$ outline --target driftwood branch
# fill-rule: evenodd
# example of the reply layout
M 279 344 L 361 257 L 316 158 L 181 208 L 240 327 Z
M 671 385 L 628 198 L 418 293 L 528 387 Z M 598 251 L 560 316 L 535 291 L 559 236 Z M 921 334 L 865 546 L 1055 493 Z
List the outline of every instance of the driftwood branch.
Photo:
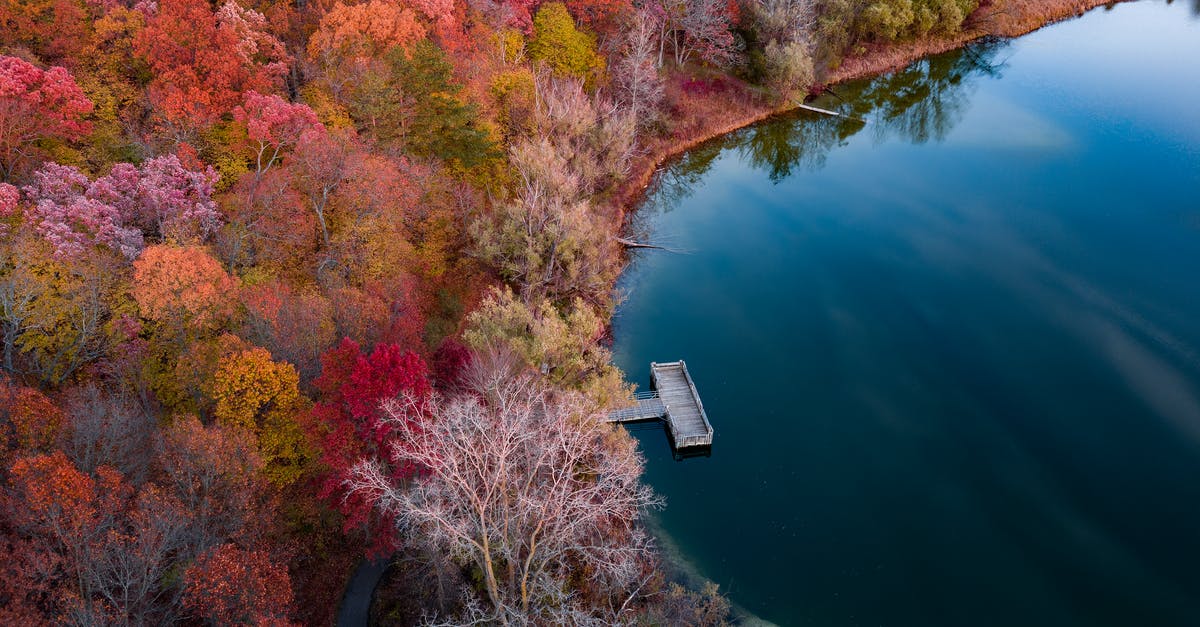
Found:
M 674 253 L 683 253 L 684 251 L 670 248 L 666 246 L 651 243 L 641 242 L 617 236 L 614 236 L 614 240 L 623 246 L 630 249 L 649 249 L 662 250 Z
M 796 106 L 801 109 L 835 117 L 840 117 L 866 124 L 868 120 L 836 111 L 820 108 L 802 103 L 798 103 Z

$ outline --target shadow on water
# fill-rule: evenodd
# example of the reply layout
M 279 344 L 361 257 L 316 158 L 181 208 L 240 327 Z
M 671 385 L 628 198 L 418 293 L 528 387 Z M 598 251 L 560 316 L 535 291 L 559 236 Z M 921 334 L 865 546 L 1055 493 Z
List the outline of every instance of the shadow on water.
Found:
M 623 422 L 621 426 L 631 433 L 659 433 L 665 438 L 670 449 L 671 455 L 676 461 L 682 461 L 690 459 L 712 457 L 712 446 L 696 447 L 690 447 L 683 449 L 677 448 L 665 421 L 656 418 L 636 421 Z

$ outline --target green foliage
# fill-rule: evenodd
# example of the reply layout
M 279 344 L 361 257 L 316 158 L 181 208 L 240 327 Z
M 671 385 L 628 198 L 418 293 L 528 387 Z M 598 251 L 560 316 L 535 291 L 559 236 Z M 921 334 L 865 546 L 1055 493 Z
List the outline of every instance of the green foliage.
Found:
M 519 287 L 523 294 L 530 297 L 547 297 L 558 302 L 581 296 L 593 302 L 603 303 L 605 294 L 618 274 L 617 252 L 606 227 L 585 202 L 565 203 L 560 199 L 530 194 L 521 202 L 501 203 L 489 217 L 471 225 L 479 258 L 495 267 L 503 277 Z
M 597 342 L 604 332 L 604 321 L 600 312 L 578 299 L 561 312 L 546 299 L 529 305 L 517 298 L 510 289 L 495 289 L 477 310 L 468 316 L 468 328 L 464 334 L 465 343 L 480 351 L 496 345 L 507 345 L 531 367 L 545 373 L 556 385 L 580 390 L 603 406 L 628 397 L 629 391 L 619 370 L 611 364 L 611 353 Z
M 858 27 L 861 37 L 872 40 L 889 41 L 898 39 L 905 35 L 914 20 L 913 4 L 911 0 L 887 0 L 879 2 L 874 2 L 867 6 L 860 16 Z
M 815 52 L 814 56 L 820 66 L 834 68 L 840 63 L 843 53 L 851 46 L 853 38 L 853 25 L 855 18 L 855 3 L 851 0 L 817 0 L 816 7 L 817 15 L 814 27 Z
M 856 25 L 857 36 L 864 40 L 886 42 L 934 34 L 952 34 L 958 30 L 967 16 L 978 6 L 978 0 L 875 0 L 867 5 L 860 15 Z
M 504 130 L 506 138 L 531 134 L 536 104 L 536 89 L 534 76 L 528 68 L 520 68 L 498 74 L 493 77 L 489 87 L 489 94 L 495 103 L 497 114 L 497 121 Z
M 870 0 L 866 2 L 851 0 L 817 0 L 815 21 L 812 36 L 814 44 L 813 56 L 818 66 L 836 67 L 845 53 L 860 54 L 865 50 L 865 42 L 887 43 L 933 35 L 950 35 L 960 31 L 965 20 L 979 5 L 979 0 Z
M 349 99 L 349 112 L 360 127 L 382 142 L 416 155 L 436 157 L 451 164 L 471 168 L 498 157 L 498 152 L 480 119 L 477 107 L 460 98 L 461 86 L 453 81 L 451 64 L 444 53 L 432 42 L 423 39 L 407 52 L 397 49 L 388 54 L 382 67 L 368 73 L 352 87 Z
M 635 118 L 627 112 L 619 113 L 606 110 L 598 98 L 587 96 L 577 79 L 550 79 L 539 84 L 540 105 L 531 121 L 533 138 L 517 141 L 510 147 L 510 162 L 520 182 L 510 200 L 498 202 L 489 214 L 480 216 L 469 225 L 476 257 L 491 265 L 530 302 L 543 297 L 561 306 L 578 297 L 602 309 L 610 305 L 611 287 L 620 269 L 620 252 L 611 232 L 611 218 L 591 203 L 591 198 L 622 178 L 634 150 Z
M 746 78 L 767 86 L 775 97 L 785 100 L 801 97 L 816 79 L 816 74 L 811 37 L 813 4 L 803 0 L 764 0 L 747 5 L 748 13 L 741 31 L 747 47 Z
M 544 63 L 560 76 L 573 76 L 584 80 L 592 87 L 604 72 L 604 59 L 596 52 L 596 40 L 592 35 L 579 31 L 565 5 L 558 2 L 551 2 L 542 5 L 533 19 L 534 35 L 528 46 L 530 58 Z
M 805 44 L 795 41 L 784 43 L 772 40 L 764 49 L 764 63 L 769 85 L 776 94 L 785 98 L 803 96 L 803 91 L 815 81 L 813 61 Z
M 446 338 L 450 336 L 456 331 L 464 311 L 464 305 L 459 295 L 448 289 L 443 288 L 436 291 L 434 308 L 426 322 L 423 337 L 426 346 L 436 347 Z

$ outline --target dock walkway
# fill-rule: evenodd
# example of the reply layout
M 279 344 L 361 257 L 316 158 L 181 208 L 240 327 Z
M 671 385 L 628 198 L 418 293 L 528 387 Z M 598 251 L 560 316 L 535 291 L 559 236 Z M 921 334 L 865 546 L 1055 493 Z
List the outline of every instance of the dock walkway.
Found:
M 661 420 L 666 424 L 676 451 L 712 447 L 713 429 L 707 418 L 697 390 L 684 361 L 651 364 L 651 392 L 637 394 L 635 405 L 610 412 L 609 422 L 619 423 Z

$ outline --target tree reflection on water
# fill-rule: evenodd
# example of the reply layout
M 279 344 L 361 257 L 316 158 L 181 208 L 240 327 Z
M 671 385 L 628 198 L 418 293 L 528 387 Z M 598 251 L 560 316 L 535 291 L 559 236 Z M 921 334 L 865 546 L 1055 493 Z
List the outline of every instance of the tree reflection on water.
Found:
M 1001 38 L 985 38 L 954 52 L 924 58 L 897 72 L 837 87 L 813 102 L 814 106 L 839 112 L 845 117 L 798 111 L 739 131 L 690 151 L 663 171 L 648 194 L 643 211 L 669 211 L 690 195 L 722 152 L 727 149 L 736 150 L 745 163 L 767 172 L 769 179 L 776 183 L 787 178 L 797 169 L 816 170 L 823 167 L 829 154 L 866 128 L 877 143 L 896 138 L 917 144 L 943 141 L 965 113 L 979 81 L 984 78 L 999 78 L 1006 64 L 998 56 L 1010 43 Z

